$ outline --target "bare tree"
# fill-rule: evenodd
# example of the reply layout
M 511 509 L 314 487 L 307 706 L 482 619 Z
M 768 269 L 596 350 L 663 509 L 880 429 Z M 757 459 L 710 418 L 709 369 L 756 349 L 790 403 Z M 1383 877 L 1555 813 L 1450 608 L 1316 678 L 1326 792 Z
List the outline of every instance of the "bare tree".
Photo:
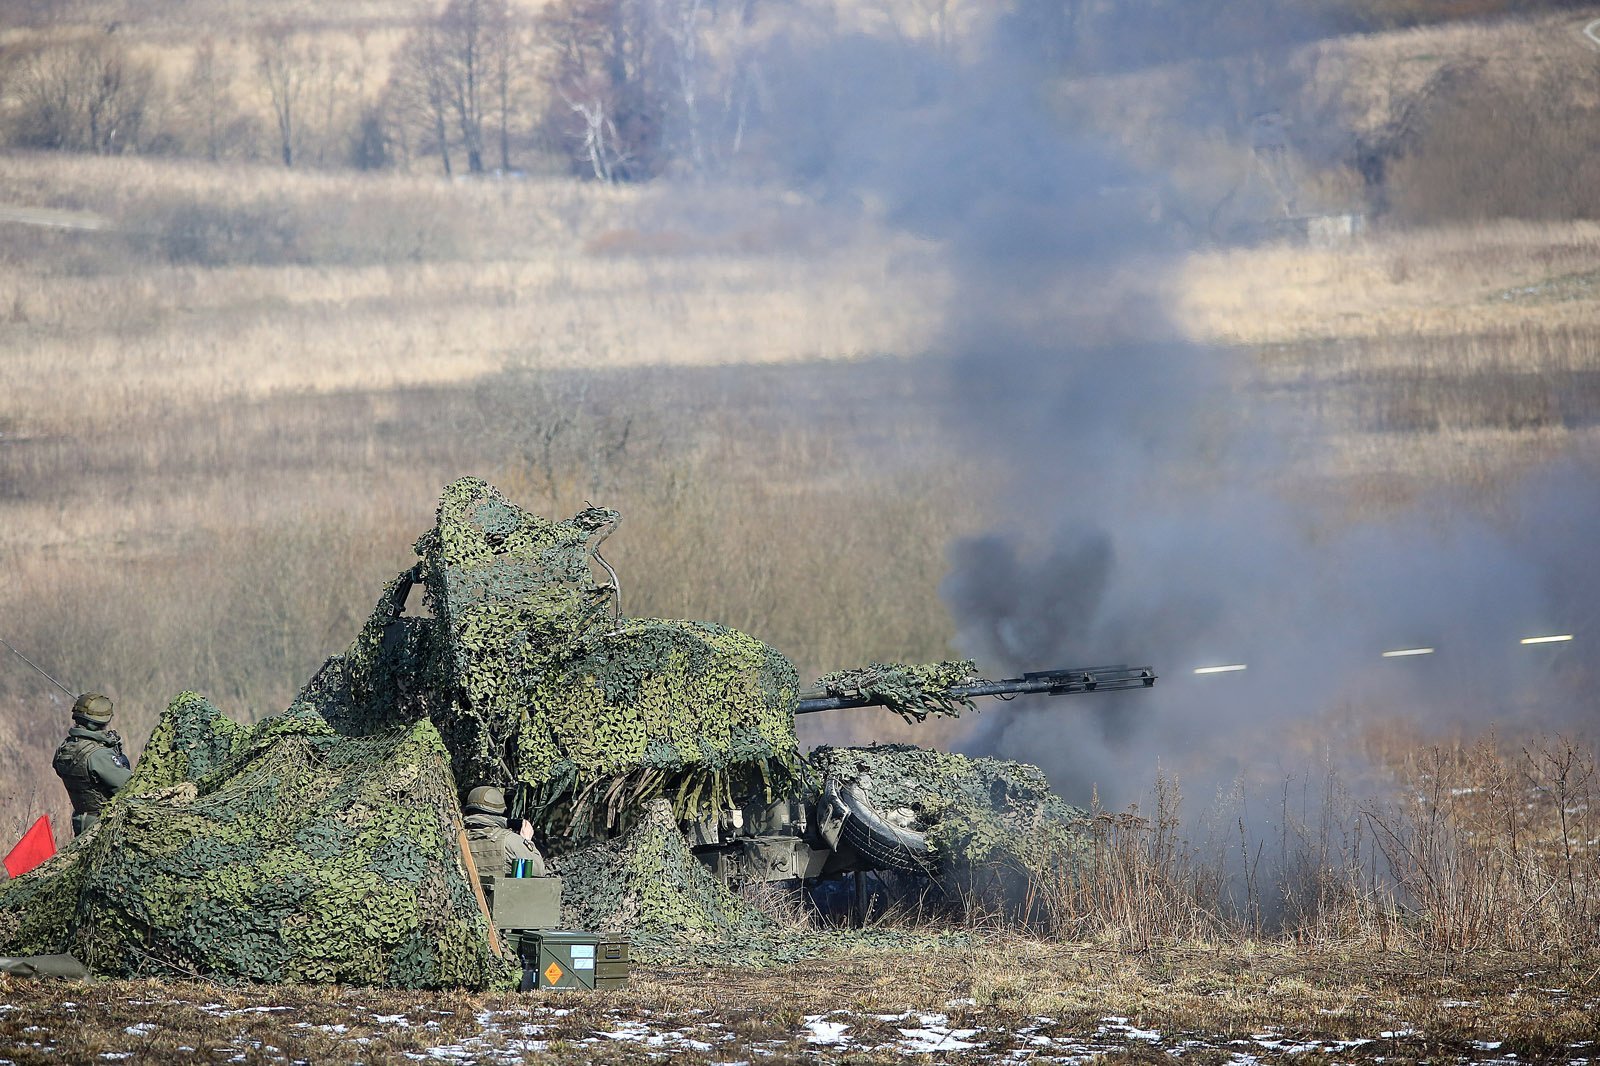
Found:
M 500 168 L 511 168 L 513 125 L 523 99 L 528 68 L 529 36 L 527 27 L 518 22 L 506 0 L 450 0 L 438 16 L 424 19 L 405 41 L 392 73 L 390 92 L 399 109 L 401 121 L 422 131 L 425 150 L 439 153 L 446 174 L 452 173 L 451 152 L 458 147 L 465 157 L 468 173 L 482 173 L 486 168 L 488 136 L 495 135 Z
M 446 177 L 453 174 L 449 131 L 450 111 L 450 95 L 446 80 L 445 42 L 437 21 L 429 19 L 418 26 L 405 41 L 392 68 L 388 92 L 399 129 L 418 131 L 416 147 L 419 152 L 438 154 Z
M 16 140 L 28 146 L 113 154 L 137 150 L 155 90 L 154 68 L 131 58 L 126 49 L 107 36 L 93 36 L 39 50 L 24 58 L 15 74 Z
M 435 55 L 441 64 L 441 77 L 454 126 L 465 154 L 469 173 L 478 174 L 484 171 L 483 155 L 484 95 L 487 88 L 490 23 L 498 0 L 450 0 L 439 20 L 439 32 L 442 46 Z
M 250 150 L 248 143 L 255 135 L 254 123 L 241 113 L 235 99 L 228 66 L 219 55 L 215 39 L 207 35 L 195 48 L 188 72 L 178 89 L 177 112 L 184 125 L 183 138 L 190 151 L 199 151 L 208 160 L 216 162 L 226 155 Z
M 307 90 L 322 62 L 320 50 L 313 44 L 298 38 L 286 23 L 274 23 L 263 29 L 257 40 L 257 71 L 267 92 L 279 135 L 280 156 L 285 166 L 292 167 L 304 135 L 302 109 Z
M 670 66 L 676 90 L 676 123 L 683 131 L 684 149 L 692 171 L 697 174 L 704 173 L 707 164 L 699 105 L 699 85 L 702 75 L 699 58 L 700 24 L 705 0 L 654 0 L 657 23 L 670 47 Z
M 185 103 L 190 105 L 192 122 L 201 130 L 206 158 L 214 163 L 219 159 L 221 152 L 221 131 L 224 109 L 227 105 L 228 86 L 225 75 L 218 65 L 215 39 L 208 35 L 196 46 L 186 85 Z
M 532 66 L 533 42 L 532 28 L 526 21 L 515 18 L 509 5 L 501 0 L 495 6 L 490 26 L 489 58 L 492 99 L 498 144 L 500 170 L 508 172 L 512 169 L 511 145 L 513 120 L 525 106 Z
M 569 86 L 558 86 L 557 90 L 569 110 L 581 120 L 581 153 L 595 179 L 607 183 L 618 180 L 630 161 L 626 146 L 610 116 L 605 93 L 597 86 L 575 98 Z
M 610 181 L 640 180 L 657 174 L 665 162 L 664 129 L 672 90 L 666 60 L 671 48 L 656 17 L 660 10 L 654 0 L 557 0 L 541 12 L 540 34 L 551 56 L 546 78 L 552 91 L 552 110 L 546 115 L 546 128 L 560 142 L 564 142 L 576 169 Z

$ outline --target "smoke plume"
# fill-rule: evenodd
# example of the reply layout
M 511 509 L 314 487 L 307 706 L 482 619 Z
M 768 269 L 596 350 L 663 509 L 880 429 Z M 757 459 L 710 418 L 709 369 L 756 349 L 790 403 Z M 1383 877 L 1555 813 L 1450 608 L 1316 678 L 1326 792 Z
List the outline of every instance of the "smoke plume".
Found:
M 1581 645 L 1523 648 L 1520 637 L 1579 628 L 1596 602 L 1589 531 L 1600 507 L 1592 476 L 1573 466 L 1533 476 L 1493 521 L 1448 494 L 1381 522 L 1351 527 L 1284 493 L 1286 456 L 1313 448 L 1293 409 L 1278 411 L 1251 389 L 1253 355 L 1191 343 L 1165 312 L 1174 251 L 1159 206 L 1168 199 L 1159 175 L 1142 173 L 1049 106 L 1048 79 L 1023 39 L 997 31 L 981 54 L 957 60 L 855 36 L 807 51 L 800 70 L 769 63 L 775 115 L 806 116 L 774 137 L 787 173 L 826 196 L 870 197 L 896 225 L 943 243 L 955 282 L 935 359 L 949 372 L 949 425 L 1004 478 L 994 530 L 953 545 L 944 595 L 958 625 L 960 647 L 993 676 L 1046 667 L 1127 663 L 1153 666 L 1162 679 L 1153 690 L 1089 696 L 1072 706 L 1019 702 L 982 716 L 965 743 L 969 750 L 1038 762 L 1071 800 L 1131 801 L 1162 764 L 1203 795 L 1242 774 L 1270 780 L 1350 742 L 1342 718 L 1406 717 L 1439 731 L 1521 719 L 1565 727 L 1588 720 L 1579 680 L 1591 673 Z M 1382 658 L 1384 650 L 1433 646 L 1432 656 Z M 1244 663 L 1245 671 L 1196 676 L 1197 667 Z M 1253 61 L 1288 64 L 1266 47 Z M 1312 35 L 1300 24 L 1285 40 Z

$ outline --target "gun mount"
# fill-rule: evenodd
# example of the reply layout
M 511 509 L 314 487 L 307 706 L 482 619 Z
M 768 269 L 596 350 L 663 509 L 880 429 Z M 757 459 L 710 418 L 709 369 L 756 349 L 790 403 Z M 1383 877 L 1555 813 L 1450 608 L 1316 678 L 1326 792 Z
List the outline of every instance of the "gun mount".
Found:
M 981 807 L 1001 834 L 1064 830 L 1075 818 L 1034 766 L 972 759 L 904 745 L 874 746 L 866 748 L 820 748 L 809 759 L 814 775 L 809 787 L 775 803 L 748 805 L 737 819 L 704 819 L 692 829 L 696 854 L 725 882 L 804 880 L 853 873 L 872 871 L 935 875 L 952 860 L 948 828 Z M 1154 687 L 1156 676 L 1151 668 L 1124 665 L 1038 671 L 996 681 L 976 677 L 970 660 L 917 666 L 875 664 L 867 669 L 830 674 L 797 700 L 795 715 L 878 706 L 918 722 L 931 713 L 956 714 L 981 696 L 1009 700 L 1021 695 L 1062 695 Z

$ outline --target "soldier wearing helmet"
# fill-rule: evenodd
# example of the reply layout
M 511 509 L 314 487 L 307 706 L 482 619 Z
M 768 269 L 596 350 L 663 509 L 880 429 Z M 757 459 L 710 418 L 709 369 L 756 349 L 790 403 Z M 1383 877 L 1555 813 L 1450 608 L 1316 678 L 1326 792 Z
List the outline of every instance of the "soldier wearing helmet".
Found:
M 73 726 L 54 755 L 53 766 L 68 791 L 73 809 L 72 825 L 75 835 L 82 833 L 99 821 L 101 809 L 131 779 L 131 765 L 123 750 L 121 737 L 108 727 L 113 715 L 113 702 L 102 694 L 86 693 L 79 696 L 72 709 Z
M 543 858 L 531 842 L 533 828 L 524 820 L 521 833 L 508 828 L 506 797 L 501 789 L 493 786 L 477 786 L 469 792 L 464 810 L 469 846 L 480 874 L 509 874 L 514 872 L 517 860 L 527 860 L 523 876 L 542 877 L 546 872 Z

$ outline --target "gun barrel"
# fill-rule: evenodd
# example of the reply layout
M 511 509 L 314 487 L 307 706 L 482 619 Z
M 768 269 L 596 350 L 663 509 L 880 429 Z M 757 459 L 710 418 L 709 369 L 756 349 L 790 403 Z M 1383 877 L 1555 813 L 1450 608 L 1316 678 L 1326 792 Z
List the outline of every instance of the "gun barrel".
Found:
M 1022 677 L 992 681 L 976 681 L 968 685 L 952 686 L 948 691 L 950 696 L 958 700 L 968 700 L 979 697 L 1008 698 L 1023 694 L 1060 695 L 1123 689 L 1152 687 L 1157 677 L 1150 667 L 1115 666 L 1026 672 Z M 825 694 L 801 696 L 794 713 L 799 714 L 882 705 L 882 701 L 869 696 L 834 696 Z

